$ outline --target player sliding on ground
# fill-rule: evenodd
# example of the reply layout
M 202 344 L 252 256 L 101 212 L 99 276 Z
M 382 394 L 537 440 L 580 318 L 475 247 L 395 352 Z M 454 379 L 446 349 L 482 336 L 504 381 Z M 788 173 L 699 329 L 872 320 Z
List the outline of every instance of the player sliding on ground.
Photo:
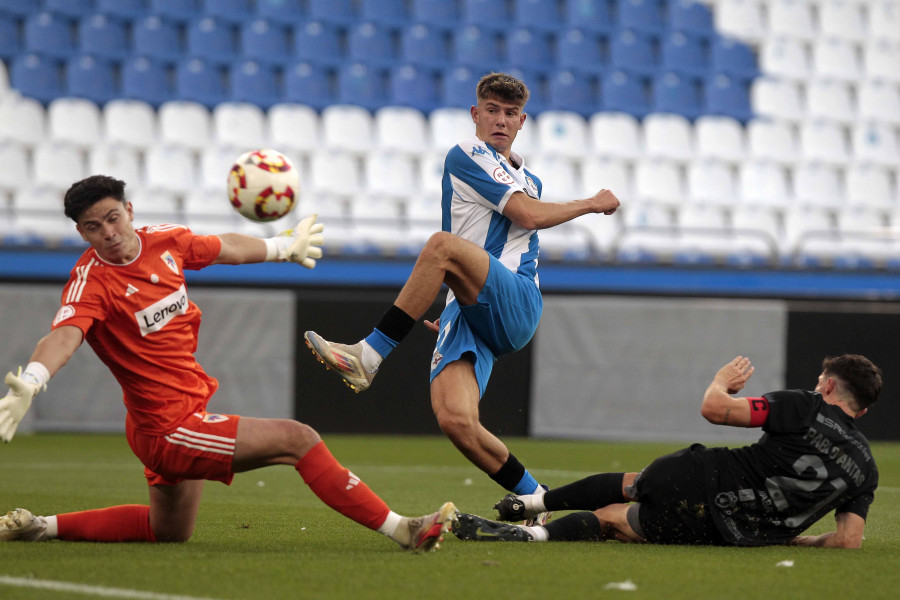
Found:
M 321 501 L 350 519 L 388 536 L 405 549 L 420 551 L 435 549 L 456 508 L 446 502 L 438 512 L 413 519 L 399 515 L 333 457 L 313 427 L 291 420 L 253 418 L 207 412 L 207 405 L 219 385 L 194 359 L 201 312 L 188 298 L 183 269 L 200 269 L 210 265 L 290 261 L 313 269 L 321 253 L 323 227 L 313 215 L 302 220 L 292 232 L 266 240 L 234 233 L 201 237 L 180 224 L 133 228 L 133 205 L 125 199 L 125 183 L 108 176 L 93 176 L 73 184 L 64 197 L 65 214 L 75 221 L 77 230 L 90 245 L 78 261 L 62 293 L 62 304 L 52 323 L 52 331 L 38 342 L 26 370 L 5 376 L 9 391 L 0 401 L 0 439 L 9 442 L 35 397 L 85 339 L 121 384 L 127 409 L 126 432 L 129 445 L 144 465 L 149 488 L 149 505 L 127 505 L 40 517 L 20 508 L 0 518 L 0 540 L 42 541 L 51 539 L 114 542 L 181 542 L 191 538 L 205 479 L 229 484 L 236 473 L 279 464 L 292 465 Z
M 854 354 L 825 359 L 814 391 L 795 390 L 772 392 L 760 397 L 731 397 L 741 390 L 753 371 L 748 358 L 738 357 L 720 369 L 706 391 L 700 411 L 711 423 L 739 427 L 762 427 L 764 434 L 756 444 L 736 449 L 708 448 L 698 444 L 659 458 L 640 473 L 602 473 L 550 491 L 543 495 L 507 496 L 495 506 L 504 521 L 518 520 L 548 510 L 584 510 L 560 518 L 542 527 L 521 527 L 460 513 L 451 528 L 460 539 L 480 541 L 565 541 L 614 539 L 625 542 L 751 546 L 783 544 L 852 548 L 860 548 L 866 519 L 878 482 L 878 472 L 867 441 L 854 423 L 878 397 L 882 388 L 881 370 L 864 357 Z M 800 534 L 834 509 L 837 530 L 814 536 Z

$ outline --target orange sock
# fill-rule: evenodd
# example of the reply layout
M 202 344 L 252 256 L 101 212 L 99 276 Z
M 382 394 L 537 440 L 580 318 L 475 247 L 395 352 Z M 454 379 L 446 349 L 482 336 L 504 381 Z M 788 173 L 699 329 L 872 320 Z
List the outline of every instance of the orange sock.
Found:
M 363 482 L 340 464 L 329 451 L 324 442 L 319 442 L 302 457 L 295 466 L 304 481 L 323 502 L 341 514 L 373 530 L 377 530 L 385 521 L 390 511 L 389 507 Z
M 149 523 L 149 505 L 122 505 L 100 509 L 61 514 L 57 515 L 58 531 L 57 539 L 73 541 L 116 542 L 157 542 Z

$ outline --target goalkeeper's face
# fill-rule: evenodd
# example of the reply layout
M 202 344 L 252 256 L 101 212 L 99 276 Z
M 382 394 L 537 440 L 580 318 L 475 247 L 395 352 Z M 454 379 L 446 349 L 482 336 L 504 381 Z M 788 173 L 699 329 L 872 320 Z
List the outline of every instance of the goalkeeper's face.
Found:
M 77 229 L 85 241 L 89 243 L 103 260 L 115 264 L 125 264 L 134 259 L 140 250 L 140 242 L 133 226 L 133 209 L 130 202 L 123 202 L 109 196 L 97 202 L 83 212 L 78 218 Z

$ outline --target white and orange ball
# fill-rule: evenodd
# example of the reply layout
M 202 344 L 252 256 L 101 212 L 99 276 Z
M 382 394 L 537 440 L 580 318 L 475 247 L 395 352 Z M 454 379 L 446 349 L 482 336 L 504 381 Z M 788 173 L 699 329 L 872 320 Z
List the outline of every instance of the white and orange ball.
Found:
M 237 212 L 247 219 L 258 222 L 265 222 L 280 219 L 292 211 L 299 199 L 300 183 L 298 171 L 289 159 L 280 152 L 270 149 L 260 149 L 244 153 L 236 160 L 229 172 L 227 188 L 229 200 Z

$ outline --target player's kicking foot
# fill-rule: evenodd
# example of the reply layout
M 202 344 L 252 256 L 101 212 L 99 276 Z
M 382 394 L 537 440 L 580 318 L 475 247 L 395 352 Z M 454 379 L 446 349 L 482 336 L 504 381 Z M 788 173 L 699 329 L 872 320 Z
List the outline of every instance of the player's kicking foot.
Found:
M 455 505 L 451 502 L 446 502 L 437 512 L 408 520 L 409 542 L 401 545 L 407 549 L 416 553 L 436 550 L 443 539 L 443 533 L 449 531 L 451 522 L 457 513 Z
M 327 341 L 313 331 L 307 331 L 304 335 L 307 345 L 320 362 L 324 363 L 327 369 L 332 369 L 340 375 L 346 385 L 356 393 L 362 392 L 368 389 L 377 372 L 377 368 L 369 372 L 362 365 L 362 344 L 347 345 Z
M 0 518 L 0 542 L 5 541 L 44 541 L 48 539 L 46 518 L 40 516 L 36 516 L 26 509 L 16 508 Z
M 464 513 L 457 513 L 451 525 L 451 530 L 454 535 L 461 540 L 472 541 L 503 541 L 524 542 L 533 541 L 532 535 L 521 526 L 497 522 L 475 515 Z

